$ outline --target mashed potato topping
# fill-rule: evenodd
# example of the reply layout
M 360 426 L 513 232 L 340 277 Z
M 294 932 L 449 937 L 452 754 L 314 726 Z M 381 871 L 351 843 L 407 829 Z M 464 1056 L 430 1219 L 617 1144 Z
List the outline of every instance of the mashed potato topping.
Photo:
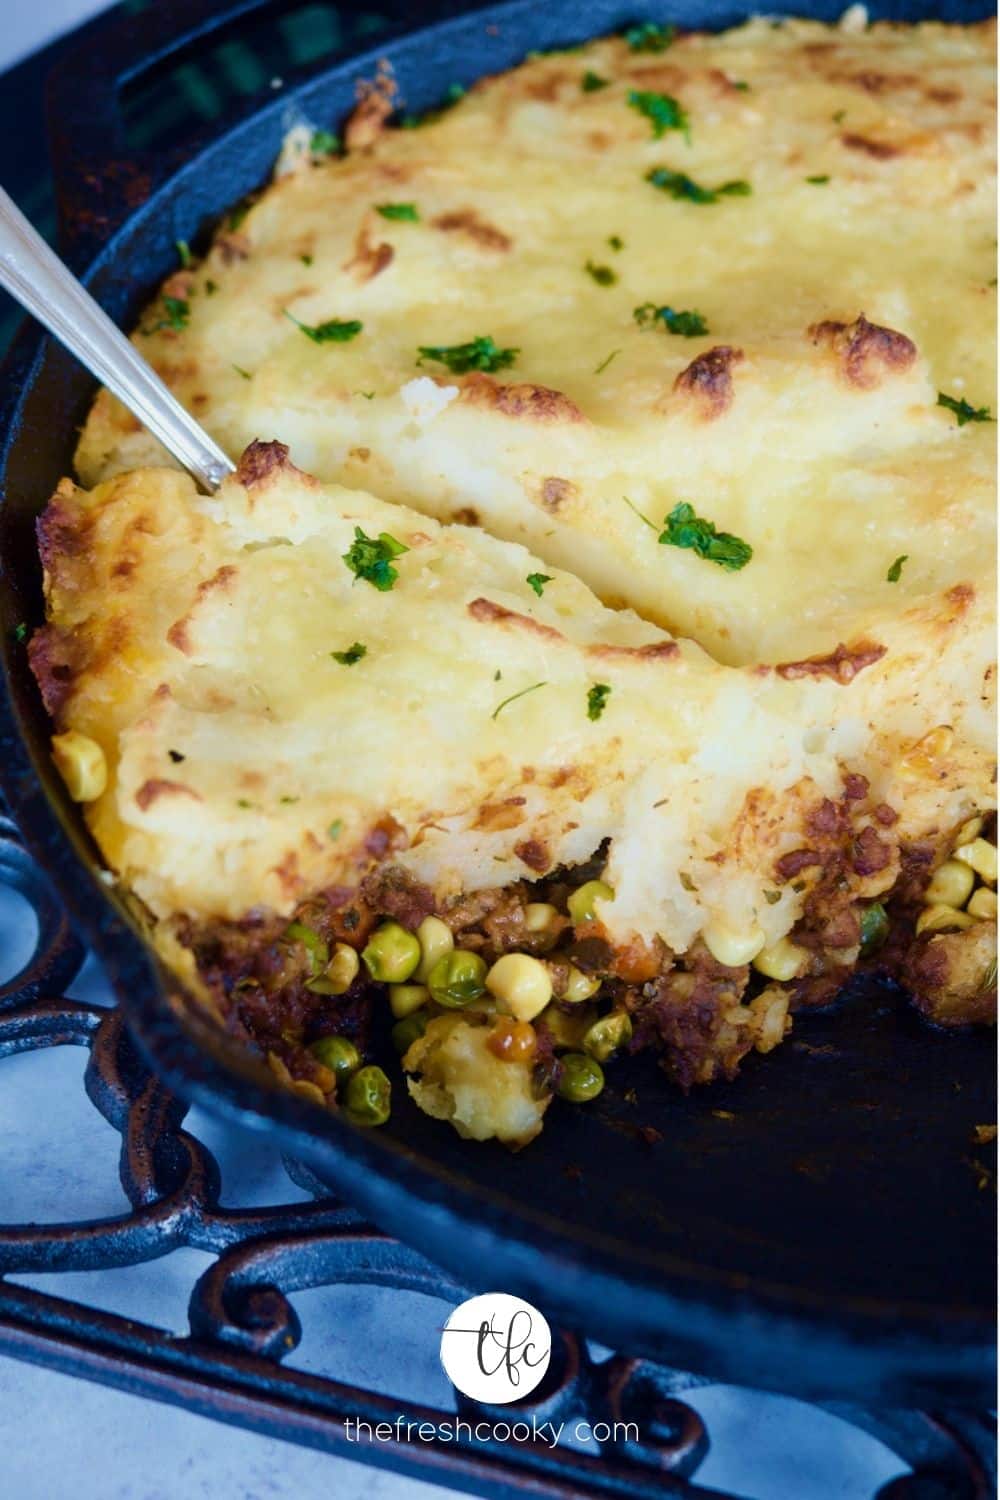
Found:
M 178 395 L 235 458 L 255 438 L 280 437 L 302 469 L 448 519 L 469 519 L 583 579 L 607 605 L 626 605 L 729 662 L 782 662 L 864 636 L 908 604 L 974 575 L 992 496 L 994 429 L 937 405 L 939 393 L 995 413 L 994 27 L 876 25 L 861 31 L 758 19 L 724 35 L 690 34 L 657 52 L 619 38 L 535 59 L 475 87 L 453 109 L 416 129 L 369 128 L 345 156 L 304 156 L 219 237 L 203 265 L 172 278 L 173 305 L 149 309 L 136 340 Z M 77 465 L 85 483 L 165 457 L 116 402 L 102 395 L 81 437 Z M 678 502 L 753 547 L 753 566 L 730 572 L 656 540 Z M 482 339 L 497 352 L 433 357 L 420 350 L 457 351 Z M 887 587 L 886 572 L 905 553 L 900 579 Z

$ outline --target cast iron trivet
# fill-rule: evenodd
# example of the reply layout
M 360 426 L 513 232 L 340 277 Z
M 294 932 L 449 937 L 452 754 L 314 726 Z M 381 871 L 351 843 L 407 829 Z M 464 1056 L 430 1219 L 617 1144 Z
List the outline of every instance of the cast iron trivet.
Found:
M 213 1156 L 182 1126 L 187 1106 L 167 1092 L 141 1060 L 117 1012 L 63 997 L 84 955 L 44 877 L 22 846 L 12 823 L 0 814 L 0 880 L 25 896 L 38 917 L 39 941 L 27 968 L 0 987 L 0 1056 L 67 1043 L 90 1048 L 85 1087 L 92 1103 L 121 1134 L 120 1178 L 132 1209 L 123 1217 L 83 1223 L 0 1226 L 0 1352 L 177 1405 L 284 1439 L 485 1496 L 589 1497 L 686 1497 L 690 1500 L 737 1500 L 693 1482 L 710 1443 L 703 1421 L 677 1394 L 701 1380 L 620 1355 L 595 1363 L 579 1334 L 556 1331 L 552 1364 L 543 1384 L 525 1403 L 490 1410 L 458 1397 L 458 1413 L 472 1421 L 521 1419 L 637 1422 L 642 1442 L 606 1444 L 597 1455 L 539 1443 L 405 1440 L 365 1444 L 345 1438 L 344 1421 L 434 1423 L 453 1421 L 454 1415 L 282 1365 L 302 1334 L 287 1293 L 346 1281 L 419 1291 L 453 1307 L 463 1291 L 423 1258 L 364 1222 L 348 1207 L 330 1198 L 301 1164 L 285 1163 L 292 1180 L 316 1194 L 315 1203 L 240 1210 L 220 1207 L 220 1172 Z M 829 1409 L 882 1441 L 915 1470 L 881 1488 L 874 1500 L 992 1500 L 996 1493 L 994 1432 L 987 1418 L 967 1413 L 877 1412 L 838 1405 Z M 210 1252 L 217 1258 L 191 1289 L 188 1336 L 176 1337 L 152 1326 L 7 1282 L 4 1274 L 108 1269 L 149 1260 L 184 1246 Z

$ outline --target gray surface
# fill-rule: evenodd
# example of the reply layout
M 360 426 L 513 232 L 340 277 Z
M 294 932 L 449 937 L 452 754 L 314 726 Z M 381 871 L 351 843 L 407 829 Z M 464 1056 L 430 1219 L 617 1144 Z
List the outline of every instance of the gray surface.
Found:
M 0 13 L 3 25 L 0 29 L 0 72 L 72 28 L 109 7 L 108 0 L 0 0 Z

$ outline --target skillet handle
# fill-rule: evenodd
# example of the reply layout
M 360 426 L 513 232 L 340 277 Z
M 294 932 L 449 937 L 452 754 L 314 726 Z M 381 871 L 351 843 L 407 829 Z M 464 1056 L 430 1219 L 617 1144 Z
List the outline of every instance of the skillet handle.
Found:
M 59 60 L 49 76 L 46 92 L 46 120 L 58 208 L 60 249 L 66 262 L 80 273 L 123 222 L 152 195 L 158 186 L 215 136 L 255 112 L 264 100 L 272 100 L 329 68 L 335 62 L 425 23 L 468 7 L 457 0 L 426 0 L 416 9 L 410 0 L 371 0 L 371 10 L 353 6 L 299 8 L 284 0 L 158 0 L 136 14 L 117 12 Z M 166 146 L 147 151 L 130 144 L 121 94 L 147 73 L 190 51 L 191 119 Z M 255 84 L 215 115 L 195 107 L 219 91 L 240 51 L 248 59 Z M 198 52 L 224 43 L 233 45 L 207 61 L 215 66 L 198 70 Z M 280 72 L 280 90 L 271 80 Z

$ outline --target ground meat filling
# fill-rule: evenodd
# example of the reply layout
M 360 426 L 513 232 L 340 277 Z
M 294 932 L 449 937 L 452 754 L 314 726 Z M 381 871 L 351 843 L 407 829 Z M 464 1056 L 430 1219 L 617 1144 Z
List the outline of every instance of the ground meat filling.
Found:
M 865 777 L 846 775 L 841 797 L 819 799 L 805 822 L 805 843 L 778 858 L 773 879 L 801 896 L 801 915 L 786 941 L 793 971 L 776 984 L 764 956 L 735 967 L 719 961 L 701 938 L 680 955 L 659 942 L 615 948 L 597 917 L 574 921 L 573 895 L 604 875 L 608 850 L 602 846 L 587 863 L 500 889 L 469 892 L 438 908 L 432 891 L 392 863 L 379 865 L 353 890 L 338 887 L 317 893 L 299 905 L 290 921 L 264 912 L 202 928 L 179 922 L 175 934 L 193 953 L 206 988 L 228 1031 L 254 1047 L 283 1082 L 335 1103 L 336 1079 L 316 1044 L 332 1037 L 347 1038 L 363 1058 L 385 1030 L 382 984 L 373 983 L 359 957 L 374 932 L 388 920 L 413 935 L 430 918 L 444 924 L 456 949 L 488 969 L 506 955 L 522 954 L 545 963 L 552 998 L 532 1023 L 497 1016 L 488 994 L 463 1014 L 480 1026 L 493 1026 L 488 1045 L 500 1060 L 530 1062 L 533 1094 L 546 1099 L 560 1089 L 568 1052 L 581 1046 L 596 1022 L 611 1020 L 609 1054 L 654 1049 L 667 1076 L 683 1089 L 734 1076 L 749 1051 L 771 1051 L 791 1027 L 791 1013 L 831 1002 L 856 968 L 904 984 L 922 1014 L 938 1026 L 964 1025 L 995 1019 L 996 964 L 995 913 L 995 822 L 976 818 L 936 842 L 901 845 L 894 834 L 895 812 L 871 799 Z M 422 1017 L 447 1014 L 423 991 Z M 962 897 L 968 909 L 941 903 L 941 891 Z M 323 980 L 339 964 L 339 985 Z

